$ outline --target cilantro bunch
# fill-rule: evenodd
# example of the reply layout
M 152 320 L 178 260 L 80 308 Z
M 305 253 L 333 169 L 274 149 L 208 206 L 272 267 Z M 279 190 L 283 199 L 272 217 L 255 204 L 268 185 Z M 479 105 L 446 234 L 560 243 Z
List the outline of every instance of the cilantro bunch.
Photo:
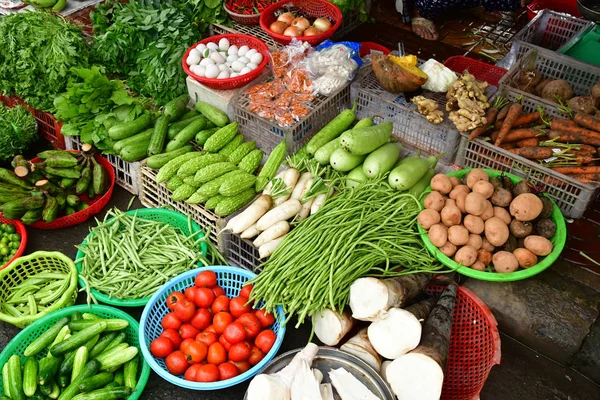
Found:
M 26 109 L 20 106 L 9 108 L 0 103 L 0 162 L 4 162 L 10 160 L 13 156 L 24 153 L 38 138 L 37 129 L 37 124 L 31 113 Z

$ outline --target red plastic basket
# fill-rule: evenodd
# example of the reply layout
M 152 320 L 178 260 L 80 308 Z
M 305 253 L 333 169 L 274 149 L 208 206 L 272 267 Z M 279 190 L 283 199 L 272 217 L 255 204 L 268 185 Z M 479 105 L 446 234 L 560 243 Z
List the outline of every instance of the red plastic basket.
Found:
M 465 70 L 472 74 L 477 80 L 486 82 L 497 87 L 499 80 L 508 72 L 505 69 L 464 56 L 454 56 L 447 59 L 444 63 L 446 67 L 458 73 L 463 73 Z
M 372 50 L 375 51 L 379 51 L 386 55 L 390 53 L 392 51 L 386 47 L 377 43 L 373 42 L 360 42 L 361 46 L 359 54 L 361 58 L 366 56 L 370 54 Z
M 58 229 L 77 225 L 87 220 L 91 217 L 97 214 L 106 206 L 110 199 L 115 185 L 115 172 L 108 160 L 96 154 L 95 158 L 107 171 L 109 175 L 110 183 L 109 189 L 100 197 L 96 197 L 92 200 L 88 198 L 85 194 L 79 197 L 90 206 L 86 209 L 67 216 L 60 217 L 49 223 L 39 221 L 30 225 L 31 227 L 44 230 Z M 39 162 L 40 160 L 36 158 L 31 161 L 33 162 Z M 78 151 L 69 151 L 74 153 L 78 153 Z
M 472 291 L 459 285 L 457 294 L 448 360 L 446 368 L 441 400 L 479 400 L 479 394 L 485 383 L 493 366 L 500 363 L 501 355 L 501 343 L 496 320 L 487 306 Z M 444 290 L 446 286 L 431 284 L 426 287 L 425 291 L 431 295 L 438 295 Z
M 254 26 L 258 25 L 260 20 L 260 13 L 247 15 L 243 14 L 236 13 L 232 11 L 227 8 L 226 2 L 224 2 L 223 7 L 226 12 L 232 20 L 238 23 L 243 25 Z
M 549 9 L 554 11 L 567 13 L 576 17 L 581 18 L 582 16 L 579 12 L 577 6 L 577 0 L 533 0 L 527 7 L 527 11 L 528 19 L 531 20 L 536 16 L 538 12 L 544 9 Z
M 265 67 L 269 61 L 270 55 L 267 45 L 261 40 L 248 35 L 238 34 L 225 34 L 212 36 L 201 41 L 195 44 L 187 50 L 182 59 L 182 65 L 187 75 L 204 85 L 213 89 L 226 90 L 238 88 L 244 86 L 260 76 Z M 224 79 L 216 79 L 201 77 L 191 72 L 186 62 L 187 57 L 192 49 L 196 48 L 197 45 L 212 42 L 218 42 L 223 38 L 229 39 L 230 45 L 242 46 L 246 45 L 251 48 L 255 49 L 262 54 L 263 60 L 259 66 L 254 70 L 246 74 L 237 77 Z
M 21 237 L 20 245 L 15 254 L 6 264 L 0 266 L 0 270 L 5 268 L 11 264 L 15 260 L 22 255 L 25 249 L 27 241 L 27 232 L 22 222 L 14 220 L 12 220 L 2 217 L 2 214 L 0 212 L 0 223 L 7 223 L 15 226 L 17 235 L 18 233 Z
M 343 16 L 339 8 L 335 5 L 325 0 L 284 0 L 271 5 L 263 11 L 260 17 L 260 24 L 262 29 L 276 41 L 281 44 L 286 45 L 291 42 L 292 37 L 275 33 L 269 29 L 270 25 L 277 20 L 275 12 L 287 5 L 292 5 L 300 9 L 306 14 L 313 17 L 328 17 L 333 24 L 329 30 L 319 35 L 309 36 L 304 36 L 296 37 L 296 39 L 306 42 L 312 46 L 314 46 L 331 37 L 341 24 Z

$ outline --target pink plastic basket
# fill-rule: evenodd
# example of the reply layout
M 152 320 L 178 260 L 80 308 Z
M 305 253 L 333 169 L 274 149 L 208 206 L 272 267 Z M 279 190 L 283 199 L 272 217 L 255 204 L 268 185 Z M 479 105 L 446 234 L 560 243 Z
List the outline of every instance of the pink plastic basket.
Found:
M 2 214 L 0 212 L 0 223 L 10 224 L 15 226 L 17 235 L 18 233 L 21 237 L 20 245 L 15 254 L 6 264 L 0 266 L 0 270 L 5 268 L 11 264 L 15 260 L 22 255 L 25 249 L 27 242 L 27 232 L 24 225 L 20 221 L 12 220 L 2 217 Z
M 446 67 L 458 73 L 463 73 L 465 70 L 472 74 L 477 80 L 486 82 L 497 87 L 500 79 L 508 71 L 499 67 L 464 56 L 454 56 L 447 59 L 444 63 Z

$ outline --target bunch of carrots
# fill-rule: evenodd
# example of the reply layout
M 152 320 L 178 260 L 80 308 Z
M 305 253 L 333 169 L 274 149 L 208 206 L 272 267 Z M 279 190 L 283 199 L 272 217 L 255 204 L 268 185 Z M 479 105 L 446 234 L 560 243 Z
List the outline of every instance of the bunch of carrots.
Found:
M 471 140 L 483 136 L 497 146 L 530 160 L 535 160 L 559 173 L 567 175 L 584 183 L 595 183 L 600 182 L 600 165 L 592 165 L 597 160 L 596 156 L 600 151 L 600 119 L 581 113 L 573 113 L 563 108 L 572 118 L 557 118 L 547 119 L 540 106 L 536 112 L 524 113 L 522 106 L 519 102 L 511 103 L 501 96 L 497 96 L 493 106 L 488 109 L 486 117 L 486 124 L 473 130 L 467 139 Z

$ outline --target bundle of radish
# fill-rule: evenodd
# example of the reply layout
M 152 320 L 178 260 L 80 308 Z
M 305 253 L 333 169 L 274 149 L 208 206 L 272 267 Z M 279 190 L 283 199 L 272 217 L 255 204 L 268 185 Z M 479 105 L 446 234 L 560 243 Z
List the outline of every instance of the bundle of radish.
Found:
M 424 199 L 425 209 L 418 216 L 418 224 L 426 230 L 429 241 L 446 256 L 454 259 L 455 263 L 481 271 L 492 270 L 487 266 L 491 264 L 496 272 L 503 273 L 516 271 L 520 268 L 530 268 L 538 263 L 538 257 L 545 257 L 553 251 L 552 239 L 556 231 L 556 224 L 551 218 L 554 205 L 550 199 L 540 193 L 535 194 L 535 188 L 526 181 L 520 181 L 515 185 L 508 177 L 490 178 L 485 171 L 473 169 L 460 181 L 441 174 L 435 175 L 431 181 L 432 191 Z

